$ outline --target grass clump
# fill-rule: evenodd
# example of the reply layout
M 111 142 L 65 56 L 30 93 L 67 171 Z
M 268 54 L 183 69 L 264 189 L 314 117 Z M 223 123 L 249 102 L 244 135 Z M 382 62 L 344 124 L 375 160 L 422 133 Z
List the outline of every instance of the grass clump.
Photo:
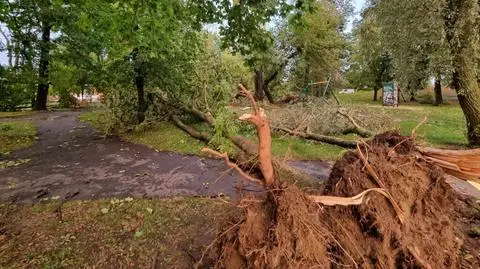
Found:
M 193 138 L 169 122 L 161 122 L 150 125 L 150 128 L 143 130 L 135 130 L 122 136 L 128 142 L 139 144 L 142 144 L 154 149 L 161 151 L 170 151 L 185 154 L 199 155 L 202 147 L 205 147 L 205 143 L 203 143 L 198 140 Z
M 37 129 L 35 125 L 29 122 L 0 122 L 0 154 L 7 154 L 13 151 L 29 147 L 33 145 L 36 139 Z
M 282 157 L 287 156 L 287 159 L 300 160 L 335 160 L 341 157 L 341 155 L 345 152 L 344 148 L 337 146 L 323 143 L 319 143 L 297 138 L 291 137 L 279 137 L 277 136 L 272 138 L 272 154 L 278 157 Z
M 0 118 L 13 118 L 25 116 L 34 114 L 37 112 L 33 111 L 17 111 L 13 112 L 0 112 Z
M 1 212 L 8 212 L 0 217 L 2 232 L 0 239 L 2 247 L 0 251 L 0 268 L 7 268 L 193 268 L 193 257 L 198 259 L 204 246 L 211 242 L 217 232 L 217 224 L 223 221 L 227 211 L 231 211 L 232 207 L 214 199 L 198 198 L 175 198 L 154 200 L 126 198 L 122 199 L 115 198 L 106 200 L 66 202 L 61 208 L 61 220 L 57 211 L 59 201 L 32 206 L 22 205 L 0 205 Z

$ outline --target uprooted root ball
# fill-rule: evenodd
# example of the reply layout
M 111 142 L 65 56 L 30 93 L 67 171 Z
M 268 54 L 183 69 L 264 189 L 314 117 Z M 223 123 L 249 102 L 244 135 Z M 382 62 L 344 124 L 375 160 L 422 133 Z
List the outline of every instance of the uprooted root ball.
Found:
M 423 161 L 415 148 L 413 141 L 396 133 L 390 132 L 378 136 L 364 145 L 360 146 L 369 163 L 379 176 L 385 187 L 406 214 L 402 224 L 389 202 L 381 195 L 371 193 L 364 205 L 345 207 L 340 206 L 326 207 L 313 203 L 304 192 L 294 186 L 270 192 L 261 203 L 253 201 L 246 207 L 243 219 L 225 228 L 209 253 L 208 265 L 218 268 L 344 268 L 459 268 L 459 255 L 462 237 L 456 225 L 457 214 L 455 208 L 457 197 L 446 183 L 441 170 Z M 349 152 L 336 163 L 323 194 L 347 197 L 353 196 L 367 189 L 379 187 L 365 169 L 365 164 L 355 152 Z

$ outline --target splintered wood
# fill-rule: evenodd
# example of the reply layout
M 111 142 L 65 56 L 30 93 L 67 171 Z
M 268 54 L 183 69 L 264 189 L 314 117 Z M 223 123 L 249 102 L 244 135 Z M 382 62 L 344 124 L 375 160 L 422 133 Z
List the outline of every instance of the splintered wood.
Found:
M 435 164 L 443 168 L 445 172 L 451 175 L 464 180 L 480 183 L 480 149 L 466 150 L 444 150 L 432 148 L 418 148 L 426 160 Z

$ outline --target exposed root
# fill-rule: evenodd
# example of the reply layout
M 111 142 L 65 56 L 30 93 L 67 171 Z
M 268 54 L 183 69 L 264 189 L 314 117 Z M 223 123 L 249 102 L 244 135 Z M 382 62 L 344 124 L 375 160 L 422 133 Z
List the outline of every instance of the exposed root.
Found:
M 273 189 L 266 193 L 263 200 L 246 203 L 245 216 L 240 224 L 231 229 L 230 225 L 224 231 L 205 256 L 204 264 L 216 268 L 337 268 L 341 267 L 362 268 L 458 268 L 460 243 L 458 239 L 462 237 L 455 225 L 455 195 L 444 181 L 441 170 L 417 159 L 418 152 L 411 141 L 407 141 L 398 146 L 396 156 L 388 156 L 388 152 L 396 145 L 406 138 L 394 133 L 387 133 L 367 142 L 368 146 L 356 153 L 348 152 L 335 166 L 323 196 L 309 196 L 295 186 Z M 392 210 L 392 204 L 397 204 L 399 211 Z M 373 191 L 378 192 L 383 195 L 367 195 Z M 403 212 L 402 225 L 397 220 Z M 329 206 L 321 207 L 316 201 Z M 385 189 L 378 189 L 379 185 L 383 185 Z M 331 205 L 353 205 L 348 207 Z M 402 169 L 397 168 L 398 164 L 402 164 Z

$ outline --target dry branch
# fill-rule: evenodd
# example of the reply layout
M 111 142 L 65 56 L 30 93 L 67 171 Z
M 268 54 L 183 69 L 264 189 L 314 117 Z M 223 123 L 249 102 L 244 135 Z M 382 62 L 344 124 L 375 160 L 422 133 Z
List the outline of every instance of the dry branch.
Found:
M 279 127 L 273 127 L 273 130 L 283 132 L 293 136 L 297 136 L 305 139 L 326 143 L 336 145 L 347 148 L 353 148 L 356 146 L 356 142 L 330 136 L 328 136 L 317 134 L 310 133 L 306 132 L 302 132 L 291 130 L 287 128 Z
M 213 150 L 209 148 L 202 148 L 201 152 L 207 154 L 211 155 L 218 158 L 223 159 L 227 166 L 232 169 L 236 170 L 242 177 L 250 181 L 263 185 L 262 181 L 249 175 L 242 170 L 239 166 L 229 160 L 227 153 L 221 153 Z

